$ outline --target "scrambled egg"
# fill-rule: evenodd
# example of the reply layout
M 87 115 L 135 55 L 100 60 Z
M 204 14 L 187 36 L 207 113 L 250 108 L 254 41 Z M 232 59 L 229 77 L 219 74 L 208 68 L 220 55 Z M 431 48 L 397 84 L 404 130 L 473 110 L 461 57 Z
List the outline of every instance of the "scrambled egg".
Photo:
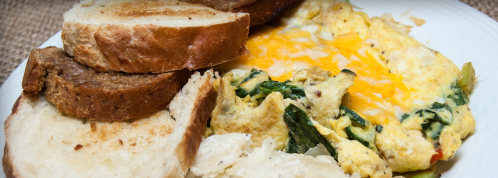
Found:
M 252 30 L 247 44 L 250 54 L 217 67 L 220 71 L 229 71 L 235 69 L 249 70 L 253 68 L 269 72 L 245 84 L 239 84 L 242 89 L 249 91 L 262 82 L 272 80 L 282 82 L 294 76 L 288 84 L 302 88 L 307 97 L 294 99 L 284 98 L 280 92 L 272 92 L 261 102 L 257 100 L 259 96 L 238 97 L 235 93 L 236 88 L 229 83 L 235 80 L 232 74 L 225 75 L 219 84 L 219 94 L 215 110 L 212 115 L 211 127 L 215 134 L 234 132 L 253 134 L 253 147 L 260 147 L 263 140 L 270 137 L 275 138 L 277 145 L 276 149 L 283 149 L 289 137 L 289 131 L 283 119 L 285 106 L 292 104 L 303 110 L 320 133 L 338 149 L 337 160 L 346 173 L 360 172 L 362 177 L 391 177 L 393 172 L 406 172 L 427 169 L 438 160 L 448 160 L 452 158 L 464 139 L 473 133 L 475 128 L 475 121 L 468 106 L 467 92 L 458 86 L 462 75 L 457 66 L 439 52 L 428 48 L 408 35 L 412 27 L 397 23 L 390 15 L 370 18 L 366 13 L 353 10 L 352 4 L 327 0 L 307 0 L 294 10 L 288 12 L 282 19 L 283 25 L 277 26 L 262 26 Z M 345 117 L 340 109 L 341 105 L 352 110 L 360 117 L 368 121 L 362 129 L 349 117 Z M 364 132 L 364 140 L 353 140 L 347 129 Z M 356 76 L 346 74 L 343 69 L 351 70 Z
M 282 150 L 287 142 L 289 129 L 284 121 L 284 108 L 290 104 L 293 104 L 305 111 L 310 118 L 314 118 L 324 125 L 328 125 L 328 120 L 333 118 L 338 114 L 342 96 L 346 93 L 347 89 L 353 84 L 354 74 L 346 72 L 341 72 L 332 78 L 331 73 L 318 68 L 311 68 L 299 71 L 294 77 L 293 82 L 288 84 L 297 87 L 303 90 L 306 97 L 302 97 L 293 99 L 289 98 L 284 99 L 280 92 L 272 92 L 258 105 L 253 103 L 261 94 L 253 96 L 252 103 L 249 94 L 242 98 L 236 95 L 236 88 L 230 83 L 235 81 L 230 73 L 222 78 L 215 86 L 218 91 L 216 105 L 212 113 L 211 128 L 215 134 L 234 133 L 245 133 L 252 134 L 252 147 L 260 147 L 263 141 L 268 138 L 275 138 L 277 145 L 274 149 Z M 253 74 L 249 73 L 238 79 L 237 82 L 242 89 L 250 83 L 253 87 L 244 89 L 250 91 L 255 89 L 257 83 L 270 80 L 266 72 L 258 72 L 258 74 Z
M 335 118 L 339 113 L 339 108 L 341 104 L 341 98 L 347 91 L 347 89 L 353 85 L 354 74 L 342 72 L 331 78 L 331 73 L 318 68 L 313 68 L 309 69 L 304 69 L 297 72 L 294 77 L 292 83 L 303 88 L 305 92 L 306 96 L 305 100 L 299 100 L 296 102 L 286 98 L 287 105 L 292 103 L 299 107 L 306 112 L 309 117 L 317 121 L 321 124 L 330 128 L 328 121 Z
M 425 140 L 420 131 L 416 130 L 409 130 L 401 126 L 393 125 L 387 125 L 381 133 L 377 136 L 376 141 L 377 148 L 382 152 L 382 156 L 394 172 L 405 172 L 417 170 L 423 170 L 430 167 L 430 159 L 435 153 L 433 145 L 429 142 Z
M 246 103 L 240 98 L 236 96 L 234 88 L 230 83 L 233 79 L 229 76 L 227 76 L 222 78 L 219 84 L 217 100 L 216 105 L 212 113 L 212 119 L 210 125 L 215 134 L 234 133 L 248 133 L 252 134 L 252 142 L 251 147 L 260 147 L 263 141 L 267 138 L 274 138 L 277 144 L 276 149 L 282 150 L 285 146 L 285 143 L 288 138 L 288 133 L 289 131 L 283 119 L 284 111 L 284 104 L 282 94 L 278 92 L 271 93 L 259 106 L 253 107 Z
M 352 174 L 355 172 L 359 172 L 361 175 L 361 177 L 384 178 L 392 177 L 392 173 L 393 171 L 383 159 L 376 153 L 355 140 L 349 140 L 339 136 L 336 132 L 324 127 L 320 123 L 314 122 L 313 124 L 321 134 L 325 136 L 329 141 L 337 146 L 338 153 L 337 157 L 338 161 L 344 172 Z

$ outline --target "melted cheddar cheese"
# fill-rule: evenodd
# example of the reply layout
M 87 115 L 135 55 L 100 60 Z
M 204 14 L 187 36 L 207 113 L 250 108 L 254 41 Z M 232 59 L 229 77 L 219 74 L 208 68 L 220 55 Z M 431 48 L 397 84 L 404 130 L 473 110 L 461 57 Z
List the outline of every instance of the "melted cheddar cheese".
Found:
M 432 157 L 439 152 L 443 153 L 441 160 L 451 159 L 461 144 L 461 140 L 472 134 L 475 128 L 475 122 L 464 96 L 459 94 L 461 88 L 455 84 L 461 75 L 459 69 L 448 59 L 438 52 L 430 49 L 408 36 L 411 27 L 396 23 L 390 15 L 370 18 L 363 12 L 354 11 L 350 3 L 335 3 L 331 0 L 307 0 L 296 9 L 288 12 L 282 19 L 283 25 L 277 26 L 262 26 L 252 29 L 247 44 L 250 54 L 216 67 L 220 71 L 250 70 L 254 68 L 268 72 L 271 80 L 282 81 L 290 79 L 298 72 L 315 66 L 336 75 L 345 69 L 353 71 L 356 75 L 353 86 L 349 87 L 340 104 L 352 110 L 375 126 L 384 126 L 384 130 L 373 136 L 376 148 L 371 150 L 358 142 L 349 140 L 344 128 L 352 125 L 349 119 L 328 116 L 324 117 L 307 113 L 317 130 L 339 149 L 339 163 L 346 173 L 360 172 L 362 177 L 392 177 L 391 172 L 404 172 L 427 169 L 433 164 Z M 282 148 L 284 137 L 276 138 Z M 281 129 L 280 135 L 285 135 L 287 130 Z M 333 87 L 329 87 L 327 91 L 334 91 Z M 252 118 L 252 114 L 247 114 L 247 118 Z M 307 92 L 305 97 L 313 96 Z M 258 139 L 259 144 L 264 139 Z
M 396 111 L 408 111 L 407 106 L 402 105 L 402 101 L 410 95 L 410 89 L 402 83 L 402 77 L 391 73 L 387 67 L 378 62 L 376 51 L 372 49 L 376 42 L 368 39 L 361 39 L 359 35 L 355 33 L 347 33 L 334 38 L 329 33 L 329 37 L 322 30 L 324 27 L 318 24 L 314 24 L 301 27 L 275 27 L 265 26 L 252 33 L 248 39 L 247 46 L 251 54 L 243 56 L 235 60 L 222 65 L 220 69 L 225 70 L 235 68 L 239 68 L 249 70 L 253 68 L 261 69 L 268 72 L 273 80 L 284 81 L 292 77 L 294 73 L 301 69 L 317 66 L 325 70 L 330 71 L 335 74 L 339 73 L 343 69 L 350 69 L 356 73 L 355 85 L 348 90 L 350 95 L 346 98 L 348 102 L 343 102 L 343 105 L 365 114 L 375 124 L 379 125 L 389 123 L 389 119 L 397 120 Z

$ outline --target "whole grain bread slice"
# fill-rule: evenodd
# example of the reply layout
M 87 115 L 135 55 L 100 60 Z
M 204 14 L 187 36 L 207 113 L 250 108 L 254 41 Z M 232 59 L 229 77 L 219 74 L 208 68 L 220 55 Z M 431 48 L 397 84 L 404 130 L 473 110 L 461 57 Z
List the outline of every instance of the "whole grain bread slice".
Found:
M 43 49 L 36 49 L 32 51 L 29 57 L 22 84 L 23 88 L 26 92 L 31 94 L 44 93 L 48 101 L 54 104 L 58 109 L 67 114 L 92 120 L 97 120 L 109 122 L 118 121 L 149 116 L 159 111 L 166 109 L 172 99 L 187 81 L 191 73 L 187 70 L 182 70 L 159 74 L 130 74 L 118 72 L 98 73 L 93 69 L 75 62 L 64 50 L 56 47 L 48 47 Z
M 62 38 L 65 50 L 80 63 L 101 71 L 121 71 L 129 73 L 162 73 L 186 68 L 190 70 L 209 67 L 232 60 L 248 52 L 245 46 L 249 31 L 249 14 L 243 13 L 232 13 L 219 11 L 204 6 L 171 0 L 99 0 L 91 1 L 87 0 L 73 6 L 73 8 L 64 14 L 64 21 L 62 29 Z
M 12 113 L 5 122 L 5 129 L 6 141 L 3 159 L 3 167 L 7 177 L 29 178 L 34 177 L 174 177 L 183 177 L 192 163 L 198 150 L 207 121 L 214 106 L 216 94 L 212 87 L 213 77 L 213 70 L 208 70 L 202 75 L 198 72 L 192 75 L 189 81 L 175 97 L 168 108 L 151 116 L 130 121 L 109 123 L 97 121 L 91 121 L 63 114 L 41 94 L 28 94 L 25 90 L 21 95 L 12 109 Z
M 303 1 L 304 0 L 182 0 L 188 2 L 202 4 L 213 8 L 221 11 L 239 13 L 241 12 L 250 14 L 250 27 L 263 24 L 268 22 L 274 18 L 278 16 L 286 10 L 290 8 Z

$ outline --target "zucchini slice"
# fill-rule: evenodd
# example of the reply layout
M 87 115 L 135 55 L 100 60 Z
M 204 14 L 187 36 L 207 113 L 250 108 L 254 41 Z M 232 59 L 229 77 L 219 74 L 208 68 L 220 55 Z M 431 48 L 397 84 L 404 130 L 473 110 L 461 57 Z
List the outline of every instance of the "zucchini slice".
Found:
M 366 127 L 369 123 L 368 121 L 364 119 L 355 112 L 350 109 L 346 107 L 341 105 L 340 108 L 342 114 L 341 117 L 346 116 L 348 116 L 351 120 L 352 121 L 357 124 L 361 126 L 362 127 Z
M 350 127 L 346 127 L 345 130 L 349 138 L 349 139 L 356 140 L 362 144 L 366 147 L 371 149 L 377 152 L 377 149 L 375 145 L 375 135 L 376 137 L 375 129 L 372 128 L 374 127 L 368 127 L 364 129 L 359 127 L 349 126 Z
M 373 126 L 368 120 L 364 119 L 360 116 L 354 111 L 346 107 L 341 105 L 340 108 L 342 114 L 341 117 L 347 116 L 351 121 L 352 125 L 349 126 L 345 128 L 345 131 L 348 136 L 349 140 L 356 140 L 362 144 L 366 147 L 371 149 L 376 152 L 378 152 L 377 147 L 376 149 L 375 142 L 376 130 L 379 129 L 379 133 L 381 132 L 382 128 L 382 126 L 378 127 L 379 126 Z
M 468 62 L 464 64 L 461 71 L 461 74 L 457 83 L 457 84 L 463 91 L 467 96 L 471 93 L 474 87 L 476 81 L 475 72 L 471 62 Z

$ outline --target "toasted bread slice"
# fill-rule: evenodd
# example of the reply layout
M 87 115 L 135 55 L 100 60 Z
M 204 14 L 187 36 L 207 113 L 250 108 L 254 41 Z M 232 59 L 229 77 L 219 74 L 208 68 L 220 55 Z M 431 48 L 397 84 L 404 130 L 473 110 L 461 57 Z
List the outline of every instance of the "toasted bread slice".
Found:
M 278 16 L 283 12 L 289 8 L 303 1 L 304 0 L 182 0 L 186 2 L 197 3 L 202 4 L 222 11 L 229 12 L 242 12 L 250 14 L 250 27 L 263 24 L 268 22 L 274 18 Z
M 171 103 L 168 110 L 164 110 L 152 116 L 127 122 L 118 122 L 108 123 L 91 121 L 63 114 L 47 101 L 43 95 L 30 94 L 23 92 L 14 106 L 12 114 L 7 118 L 4 129 L 6 137 L 6 142 L 3 160 L 3 167 L 7 177 L 27 178 L 32 177 L 183 177 L 192 163 L 198 150 L 207 121 L 213 108 L 216 95 L 212 87 L 213 74 L 211 69 L 202 76 L 197 72 L 191 77 L 189 81 L 175 97 Z
M 129 73 L 160 73 L 187 68 L 191 70 L 213 66 L 234 59 L 247 52 L 245 45 L 249 31 L 249 14 L 243 13 L 229 13 L 215 10 L 204 6 L 171 0 L 99 0 L 95 1 L 85 1 L 76 5 L 70 10 L 64 14 L 64 21 L 62 29 L 62 38 L 65 50 L 80 63 L 91 67 L 99 71 L 121 71 Z
M 109 122 L 140 118 L 148 116 L 165 109 L 173 98 L 188 80 L 190 73 L 187 69 L 183 70 L 159 74 L 129 74 L 118 72 L 98 73 L 93 69 L 75 62 L 64 50 L 56 47 L 48 47 L 43 49 L 37 49 L 33 50 L 29 57 L 22 84 L 24 90 L 28 93 L 35 94 L 41 92 L 45 93 L 47 100 L 55 105 L 58 109 L 67 114 L 79 117 L 83 117 L 93 120 L 97 120 Z

